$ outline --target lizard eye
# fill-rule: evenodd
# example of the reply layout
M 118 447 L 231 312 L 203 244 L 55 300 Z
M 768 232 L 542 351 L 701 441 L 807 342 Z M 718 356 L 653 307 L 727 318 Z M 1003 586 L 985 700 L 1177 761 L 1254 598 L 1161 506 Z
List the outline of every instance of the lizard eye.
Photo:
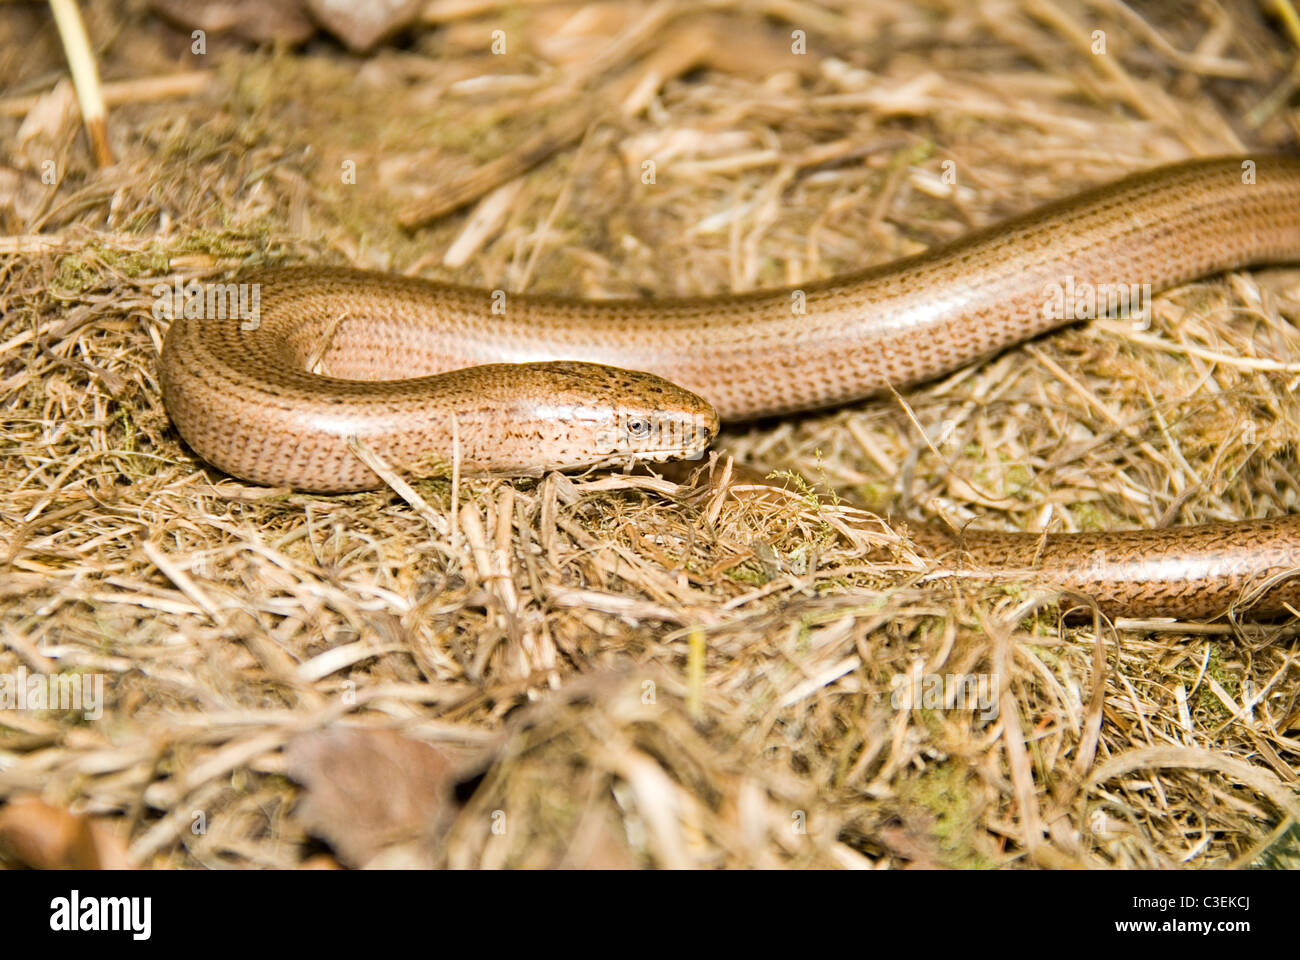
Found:
M 627 432 L 630 438 L 636 440 L 643 439 L 649 436 L 651 429 L 651 424 L 649 420 L 645 418 L 635 417 L 628 419 L 626 426 Z

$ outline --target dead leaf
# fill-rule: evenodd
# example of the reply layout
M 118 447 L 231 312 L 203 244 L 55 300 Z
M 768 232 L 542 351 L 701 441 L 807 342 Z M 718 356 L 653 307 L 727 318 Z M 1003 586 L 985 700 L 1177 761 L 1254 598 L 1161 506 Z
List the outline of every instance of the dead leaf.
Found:
M 101 822 L 46 803 L 38 798 L 28 797 L 11 800 L 0 812 L 0 842 L 21 864 L 36 869 L 71 869 L 90 870 L 127 868 L 125 847 L 120 838 Z
M 342 862 L 355 868 L 367 864 L 388 847 L 413 844 L 429 850 L 451 822 L 456 809 L 452 791 L 461 771 L 447 752 L 391 731 L 337 727 L 298 736 L 286 748 L 289 775 L 306 788 L 295 815 L 310 831 L 328 841 Z
M 294 45 L 304 42 L 315 32 L 315 25 L 302 9 L 301 0 L 152 0 L 152 7 L 166 19 L 186 29 L 198 29 L 213 33 L 231 32 L 253 42 L 279 42 Z
M 306 0 L 306 6 L 319 23 L 356 53 L 370 49 L 380 41 L 414 22 L 418 18 L 423 0 L 372 0 L 368 3 L 357 3 L 352 0 Z

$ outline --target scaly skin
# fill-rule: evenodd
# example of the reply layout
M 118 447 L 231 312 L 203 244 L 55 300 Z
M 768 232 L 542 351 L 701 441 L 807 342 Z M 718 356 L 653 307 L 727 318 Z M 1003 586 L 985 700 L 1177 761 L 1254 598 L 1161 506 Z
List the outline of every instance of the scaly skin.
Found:
M 1165 166 L 1078 194 L 915 257 L 797 288 L 685 299 L 604 302 L 518 294 L 514 295 L 335 268 L 301 267 L 242 278 L 262 286 L 259 329 L 244 331 L 237 320 L 175 320 L 159 364 L 164 400 L 184 439 L 215 465 L 242 478 L 318 490 L 361 489 L 379 481 L 347 448 L 346 436 L 359 435 L 402 471 L 443 473 L 451 459 L 453 413 L 466 472 L 513 473 L 697 453 L 717 429 L 709 403 L 724 420 L 748 419 L 830 406 L 927 379 L 1067 322 L 1044 311 L 1047 284 L 1150 285 L 1152 293 L 1220 270 L 1300 258 L 1300 157 L 1258 157 L 1255 183 L 1243 183 L 1242 158 L 1228 157 Z M 1019 575 L 1090 593 L 1112 614 L 1202 616 L 1223 611 L 1247 583 L 1300 565 L 1300 520 L 1286 519 L 1123 533 L 1047 536 L 966 532 L 959 543 L 934 527 L 916 536 L 977 576 Z M 1254 611 L 1271 614 L 1300 596 L 1289 583 L 1271 592 Z M 610 428 L 631 418 L 655 422 L 652 444 Z M 327 378 L 304 371 L 314 349 L 321 344 Z
M 1288 515 L 1281 518 L 1142 530 L 1049 534 L 965 530 L 958 535 L 933 525 L 908 531 L 914 541 L 952 574 L 981 580 L 1002 579 L 1041 582 L 1094 598 L 1103 612 L 1113 616 L 1203 618 L 1221 615 L 1255 586 L 1300 567 L 1300 517 Z M 1300 573 L 1282 579 L 1251 605 L 1240 610 L 1245 617 L 1275 616 L 1290 605 L 1300 610 Z

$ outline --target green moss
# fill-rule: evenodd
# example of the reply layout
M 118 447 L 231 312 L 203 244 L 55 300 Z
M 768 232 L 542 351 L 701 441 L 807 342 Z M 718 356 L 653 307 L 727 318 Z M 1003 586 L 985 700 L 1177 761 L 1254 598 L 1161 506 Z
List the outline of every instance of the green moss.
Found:
M 64 255 L 58 259 L 52 288 L 60 294 L 79 294 L 95 285 L 100 273 L 89 255 L 92 251 L 90 247 L 80 253 Z
M 1002 485 L 1003 495 L 1009 497 L 1018 496 L 1029 488 L 1032 482 L 1032 472 L 1022 464 L 1017 464 L 1005 469 L 1002 473 Z
M 877 482 L 864 482 L 857 485 L 853 488 L 854 492 L 861 501 L 873 509 L 872 505 L 881 505 L 887 503 L 891 491 L 889 485 Z
M 1060 663 L 1062 659 L 1058 652 L 1052 647 L 1041 646 L 1031 643 L 1024 643 L 1023 648 L 1030 652 L 1047 666 L 1055 666 Z M 1035 633 L 1039 632 L 1036 628 Z
M 170 271 L 170 255 L 168 251 L 152 243 L 147 249 L 139 251 L 121 251 L 109 249 L 103 250 L 101 255 L 104 263 L 110 266 L 118 273 L 124 276 L 133 278 L 164 275 Z
M 1213 691 L 1206 680 L 1202 680 L 1195 707 L 1198 720 L 1207 725 L 1216 725 L 1231 719 L 1232 712 Z M 1221 657 L 1221 647 L 1217 644 L 1211 644 L 1209 657 L 1205 670 L 1205 678 L 1211 678 L 1234 700 L 1238 700 L 1240 685 L 1239 678 L 1224 667 Z M 1195 673 L 1191 679 L 1195 679 Z
M 728 569 L 725 574 L 729 579 L 739 582 L 750 584 L 754 586 L 762 586 L 772 581 L 760 564 L 750 559 Z
M 1112 529 L 1113 525 L 1109 522 L 1095 506 L 1087 503 L 1081 503 L 1073 508 L 1072 515 L 1081 531 L 1101 531 Z
M 1293 825 L 1285 833 L 1261 852 L 1251 865 L 1251 869 L 1288 870 L 1300 870 L 1300 825 Z
M 976 848 L 977 829 L 975 807 L 969 791 L 970 777 L 965 767 L 953 761 L 927 767 L 919 777 L 908 784 L 902 793 L 905 798 L 920 805 L 933 814 L 935 821 L 931 834 L 938 842 L 945 855 L 949 866 L 970 869 L 987 869 L 995 866 L 994 862 Z
M 115 419 L 121 424 L 121 439 L 118 445 L 120 452 L 130 454 L 136 452 L 136 443 L 138 432 L 129 408 L 125 405 L 120 405 L 116 412 Z
M 831 595 L 850 588 L 854 586 L 849 577 L 843 576 L 838 576 L 818 580 L 813 586 L 814 592 L 819 595 Z
M 172 255 L 201 254 L 226 259 L 244 259 L 251 255 L 266 250 L 269 237 L 267 227 L 244 223 L 237 228 L 214 230 L 197 227 L 189 231 L 172 250 Z
M 96 244 L 90 244 L 75 252 L 58 257 L 53 288 L 56 293 L 67 295 L 77 295 L 100 285 L 105 273 L 128 277 L 161 276 L 170 271 L 170 253 L 158 244 L 152 244 L 141 250 L 129 250 Z

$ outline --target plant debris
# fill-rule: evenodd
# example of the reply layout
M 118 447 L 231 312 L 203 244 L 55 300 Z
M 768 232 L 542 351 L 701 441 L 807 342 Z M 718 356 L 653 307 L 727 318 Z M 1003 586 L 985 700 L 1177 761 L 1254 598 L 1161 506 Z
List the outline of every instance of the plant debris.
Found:
M 90 863 L 82 816 L 126 839 L 126 860 L 143 868 L 324 866 L 313 836 L 351 866 L 397 857 L 429 866 L 1010 867 L 1204 868 L 1276 862 L 1298 808 L 1300 674 L 1295 624 L 1064 623 L 1057 597 L 1035 585 L 977 585 L 933 579 L 899 527 L 866 534 L 861 504 L 896 517 L 1017 530 L 1094 530 L 1274 515 L 1299 509 L 1300 271 L 1279 267 L 1210 278 L 1158 297 L 1148 326 L 1117 318 L 1075 325 L 926 385 L 823 413 L 724 429 L 719 458 L 807 480 L 758 498 L 628 474 L 462 482 L 409 478 L 407 488 L 328 498 L 248 486 L 205 466 L 181 443 L 160 402 L 155 363 L 167 325 L 154 315 L 155 290 L 269 265 L 325 261 L 497 288 L 600 297 L 706 294 L 812 281 L 916 252 L 1085 186 L 1191 155 L 1284 149 L 1295 142 L 1295 39 L 1255 4 L 1114 4 L 1072 0 L 687 4 L 619 1 L 588 4 L 431 3 L 400 41 L 359 57 L 324 37 L 273 50 L 222 34 L 196 54 L 192 36 L 138 4 L 85 3 L 116 165 L 97 170 L 69 89 L 56 32 L 40 4 L 0 4 L 0 502 L 0 674 L 48 692 L 103 689 L 102 704 L 0 705 L 0 863 Z M 462 783 L 442 757 L 485 756 L 481 778 Z

